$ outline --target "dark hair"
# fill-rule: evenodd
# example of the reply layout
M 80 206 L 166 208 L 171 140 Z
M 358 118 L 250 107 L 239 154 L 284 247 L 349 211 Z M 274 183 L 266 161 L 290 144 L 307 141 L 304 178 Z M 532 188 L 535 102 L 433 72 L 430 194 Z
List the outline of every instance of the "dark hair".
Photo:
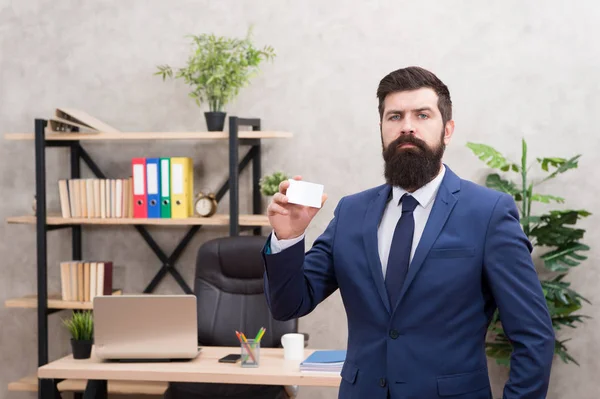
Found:
M 380 120 L 382 119 L 384 110 L 384 101 L 386 96 L 394 92 L 412 90 L 427 87 L 435 91 L 438 97 L 438 107 L 442 116 L 443 124 L 452 119 L 452 104 L 449 91 L 446 85 L 435 75 L 431 72 L 420 67 L 413 66 L 396 70 L 388 74 L 381 80 L 377 90 L 377 96 L 379 100 L 379 106 Z

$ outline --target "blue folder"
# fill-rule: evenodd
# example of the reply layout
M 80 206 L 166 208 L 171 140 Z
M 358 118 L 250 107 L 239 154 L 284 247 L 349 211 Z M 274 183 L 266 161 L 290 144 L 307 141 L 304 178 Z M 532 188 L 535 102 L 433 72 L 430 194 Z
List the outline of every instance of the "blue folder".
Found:
M 339 363 L 344 363 L 346 355 L 346 350 L 323 350 L 319 351 L 315 351 L 300 364 L 316 364 Z
M 160 175 L 161 177 L 159 158 L 147 158 L 146 161 L 147 183 L 147 218 L 160 218 L 161 216 L 160 210 L 161 206 L 160 199 Z

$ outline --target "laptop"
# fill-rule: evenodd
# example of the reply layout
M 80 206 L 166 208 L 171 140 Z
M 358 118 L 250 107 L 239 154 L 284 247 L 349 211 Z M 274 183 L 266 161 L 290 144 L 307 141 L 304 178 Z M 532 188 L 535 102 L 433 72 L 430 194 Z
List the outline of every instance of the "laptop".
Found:
M 120 295 L 96 296 L 93 301 L 94 337 L 95 355 L 102 359 L 120 361 L 162 361 L 189 360 L 195 358 L 200 351 L 198 344 L 197 304 L 195 295 L 169 295 L 142 294 L 138 295 Z

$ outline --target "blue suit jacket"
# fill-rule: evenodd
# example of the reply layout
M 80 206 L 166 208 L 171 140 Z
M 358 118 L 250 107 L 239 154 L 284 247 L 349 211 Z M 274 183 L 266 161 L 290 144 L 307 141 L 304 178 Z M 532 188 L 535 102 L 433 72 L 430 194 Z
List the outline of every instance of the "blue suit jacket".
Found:
M 284 320 L 305 316 L 339 287 L 348 321 L 347 357 L 341 373 L 340 398 L 388 398 L 408 398 L 429 399 L 443 397 L 482 399 L 491 397 L 484 342 L 489 323 L 495 309 L 499 309 L 503 326 L 514 347 L 509 380 L 504 389 L 505 399 L 546 398 L 554 347 L 554 332 L 542 289 L 530 255 L 532 246 L 520 227 L 518 210 L 511 196 L 461 179 L 447 169 L 397 303 L 389 304 L 378 251 L 377 236 L 378 227 L 392 187 L 385 185 L 343 198 L 336 207 L 332 221 L 306 254 L 303 241 L 277 254 L 269 254 L 268 240 L 263 253 L 265 264 L 265 294 L 274 319 Z

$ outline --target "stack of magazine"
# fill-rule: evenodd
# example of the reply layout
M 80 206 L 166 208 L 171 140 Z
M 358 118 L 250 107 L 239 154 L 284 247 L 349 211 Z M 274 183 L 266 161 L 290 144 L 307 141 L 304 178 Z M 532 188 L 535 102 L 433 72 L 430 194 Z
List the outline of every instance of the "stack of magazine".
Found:
M 344 363 L 346 355 L 346 350 L 322 350 L 314 352 L 300 364 L 300 372 L 323 372 L 340 373 Z

